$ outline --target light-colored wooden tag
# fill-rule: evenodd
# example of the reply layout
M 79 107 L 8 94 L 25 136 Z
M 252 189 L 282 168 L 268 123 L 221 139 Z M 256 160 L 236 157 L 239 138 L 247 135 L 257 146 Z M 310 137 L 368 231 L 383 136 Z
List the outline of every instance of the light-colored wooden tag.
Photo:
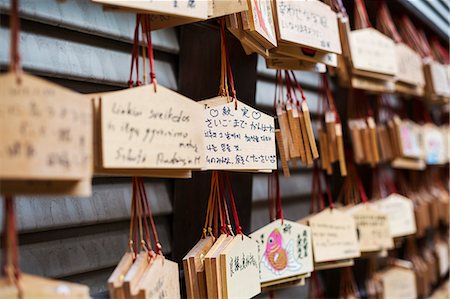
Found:
M 312 156 L 314 160 L 318 158 L 319 158 L 319 154 L 317 148 L 314 134 L 312 126 L 309 108 L 305 100 L 302 103 L 302 109 L 305 120 L 307 135 L 311 149 Z
M 100 95 L 101 134 L 102 164 L 103 168 L 124 169 L 199 169 L 204 167 L 204 146 L 202 133 L 202 106 L 195 102 L 181 95 L 162 86 L 158 86 L 156 93 L 152 84 L 113 92 Z
M 416 224 L 415 220 L 413 202 L 409 199 L 401 195 L 394 193 L 385 198 L 380 200 L 374 201 L 371 204 L 375 206 L 379 210 L 387 214 L 391 234 L 393 238 L 400 237 L 410 235 L 416 233 Z
M 340 170 L 341 176 L 346 176 L 347 174 L 347 170 L 345 158 L 344 148 L 342 132 L 342 127 L 340 123 L 336 123 L 335 125 L 336 135 L 336 140 L 338 157 Z
M 0 76 L 0 137 L 1 141 L 0 152 L 0 180 L 41 180 L 74 181 L 90 178 L 92 174 L 92 107 L 89 101 L 82 95 L 39 78 L 25 73 L 20 74 L 20 78 L 14 73 L 10 72 Z
M 283 137 L 281 131 L 282 130 L 276 129 L 275 133 L 276 137 L 277 144 L 280 157 L 283 174 L 285 177 L 289 177 L 290 176 L 290 172 L 288 162 L 286 155 L 285 147 Z
M 125 299 L 124 289 L 122 288 L 124 279 L 126 274 L 129 270 L 133 262 L 133 258 L 131 253 L 127 251 L 121 259 L 111 275 L 108 279 L 108 285 L 109 295 L 111 299 Z
M 119 9 L 127 11 L 133 11 L 141 13 L 152 14 L 171 15 L 181 17 L 203 20 L 207 19 L 208 15 L 208 1 L 194 1 L 188 0 L 166 1 L 150 1 L 140 0 L 136 1 L 116 0 L 91 0 L 94 2 L 105 5 L 116 7 Z
M 251 31 L 255 32 L 255 35 L 264 46 L 268 49 L 272 48 L 277 46 L 277 41 L 273 16 L 272 7 L 272 0 L 263 0 L 257 1 L 247 0 L 248 6 L 248 19 Z
M 305 152 L 306 161 L 303 162 L 308 166 L 312 166 L 313 164 L 313 160 L 311 151 L 311 147 L 309 143 L 308 133 L 307 131 L 305 119 L 303 113 L 300 113 L 298 119 L 300 124 L 300 128 L 302 133 L 304 146 Z
M 89 290 L 87 286 L 75 283 L 45 278 L 23 273 L 21 273 L 19 282 L 22 290 L 20 295 L 15 285 L 9 281 L 9 279 L 5 277 L 0 278 L 0 297 L 6 299 L 12 299 L 21 298 L 25 299 L 48 298 L 67 298 L 90 299 Z
M 321 63 L 333 67 L 337 67 L 337 54 L 324 52 L 320 51 L 317 51 L 313 53 L 306 52 L 301 48 L 296 45 L 290 44 L 280 43 L 278 47 L 271 50 L 270 53 L 273 54 L 284 56 L 306 61 L 312 63 Z
M 304 1 L 288 0 L 286 1 L 275 1 L 277 28 L 278 37 L 282 41 L 305 46 L 318 50 L 341 54 L 341 43 L 340 43 L 336 13 L 330 9 L 330 7 L 319 1 Z
M 398 118 L 393 118 L 396 125 L 399 137 L 400 145 L 402 156 L 409 158 L 421 158 L 423 153 L 420 145 L 418 133 L 418 125 L 413 122 L 409 120 L 401 120 Z
M 126 298 L 132 298 L 137 292 L 137 287 L 142 277 L 146 270 L 150 265 L 151 261 L 148 252 L 142 252 L 138 254 L 138 255 L 123 279 L 123 290 Z
M 438 258 L 438 263 L 439 273 L 440 277 L 445 277 L 445 276 L 449 270 L 449 248 L 447 243 L 443 241 L 439 240 L 435 245 L 435 251 Z
M 137 286 L 138 292 L 133 298 L 134 299 L 172 298 L 175 299 L 181 298 L 180 291 L 179 279 L 178 264 L 165 258 L 158 254 L 149 267 L 140 280 Z
M 188 298 L 206 298 L 207 293 L 206 286 L 206 279 L 204 266 L 204 262 L 205 256 L 212 246 L 214 242 L 214 238 L 210 236 L 201 239 L 186 255 L 183 259 L 183 265 L 186 284 Z
M 221 234 L 214 244 L 210 249 L 205 256 L 204 263 L 206 280 L 207 292 L 207 298 L 222 298 L 222 294 L 221 290 L 222 284 L 222 277 L 220 274 L 219 255 L 222 249 L 223 250 L 234 238 L 225 234 Z
M 405 267 L 394 266 L 376 274 L 381 279 L 383 286 L 383 298 L 398 298 L 413 299 L 418 298 L 416 287 L 416 278 L 415 274 L 413 270 Z
M 248 10 L 248 6 L 247 1 L 243 0 L 226 0 L 228 1 L 220 0 L 208 0 L 208 18 L 215 18 L 226 15 L 234 14 L 239 12 L 246 11 Z
M 296 70 L 309 71 L 319 73 L 326 73 L 326 65 L 322 63 L 315 63 L 297 59 L 289 57 L 283 58 L 278 57 L 276 58 L 270 58 L 272 57 L 266 59 L 266 67 L 270 69 L 289 70 Z
M 328 208 L 308 219 L 309 226 L 311 227 L 314 258 L 315 263 L 319 263 L 346 259 L 358 257 L 360 256 L 360 252 L 355 222 L 352 216 L 346 214 L 336 209 L 330 209 Z
M 222 278 L 222 295 L 224 299 L 233 298 L 252 298 L 261 292 L 259 276 L 258 251 L 258 246 L 256 241 L 244 235 L 237 234 L 228 245 L 220 254 L 220 260 L 221 266 L 220 270 Z
M 245 170 L 268 170 L 277 168 L 277 162 L 275 142 L 275 135 L 274 118 L 239 101 L 237 103 L 237 111 L 235 101 L 229 102 L 226 97 L 217 97 L 212 99 L 206 100 L 200 102 L 204 107 L 204 111 L 203 116 L 206 159 L 206 169 Z
M 445 137 L 440 129 L 436 125 L 430 124 L 426 124 L 422 126 L 422 143 L 424 147 L 425 159 L 426 163 L 430 165 L 439 165 L 444 164 L 448 161 L 447 156 L 445 144 Z
M 384 74 L 394 76 L 397 71 L 397 66 L 395 49 L 395 45 L 394 41 L 373 28 L 368 28 L 352 31 L 349 34 L 349 39 L 352 63 L 354 68 L 359 70 Z
M 425 86 L 425 79 L 423 70 L 423 66 L 421 57 L 413 50 L 404 43 L 397 43 L 395 46 L 396 50 L 397 70 L 396 78 L 400 81 L 409 84 L 419 86 Z
M 330 163 L 332 163 L 338 160 L 337 148 L 336 133 L 335 125 L 336 123 L 336 117 L 334 112 L 332 111 L 327 111 L 325 114 L 325 120 L 327 137 L 328 141 L 329 155 L 329 159 Z
M 393 156 L 392 146 L 390 140 L 387 129 L 385 125 L 378 125 L 377 128 L 377 134 L 378 142 L 380 146 L 380 152 L 381 160 L 384 161 L 388 161 L 392 160 Z
M 346 211 L 354 218 L 358 232 L 358 239 L 361 252 L 369 252 L 380 251 L 393 248 L 394 245 L 390 230 L 388 215 L 368 205 L 363 203 L 364 204 L 359 204 Z
M 313 257 L 311 241 L 311 230 L 308 226 L 285 220 L 276 220 L 252 233 L 250 237 L 258 242 L 259 262 L 259 272 L 261 285 L 273 281 L 279 281 L 291 277 L 296 277 L 313 271 Z
M 358 120 L 354 119 L 349 119 L 348 122 L 348 126 L 350 131 L 352 147 L 353 148 L 354 158 L 356 163 L 363 163 L 364 161 L 364 154 L 362 141 L 360 132 L 358 124 Z
M 450 97 L 450 87 L 449 80 L 447 74 L 447 70 L 445 66 L 435 61 L 431 61 L 424 65 L 424 69 L 427 80 L 427 89 L 434 94 L 445 97 Z
M 290 131 L 293 141 L 293 146 L 294 144 L 293 151 L 291 157 L 292 158 L 297 158 L 303 156 L 304 158 L 305 154 L 305 149 L 303 143 L 303 139 L 301 133 L 300 126 L 298 120 L 298 116 L 297 107 L 288 102 L 286 105 L 286 109 L 288 120 Z M 297 117 L 295 119 L 294 115 L 294 111 Z
M 380 156 L 378 143 L 377 138 L 377 134 L 375 121 L 373 117 L 368 117 L 366 121 L 369 129 L 371 150 L 373 157 L 373 163 L 374 165 L 379 163 L 380 161 Z
M 60 196 L 64 195 L 69 196 L 90 196 L 92 192 L 92 185 L 91 178 L 89 177 L 79 181 L 65 181 L 43 180 L 4 180 L 0 181 L 0 194 L 17 195 L 15 196 L 24 195 L 43 195 Z

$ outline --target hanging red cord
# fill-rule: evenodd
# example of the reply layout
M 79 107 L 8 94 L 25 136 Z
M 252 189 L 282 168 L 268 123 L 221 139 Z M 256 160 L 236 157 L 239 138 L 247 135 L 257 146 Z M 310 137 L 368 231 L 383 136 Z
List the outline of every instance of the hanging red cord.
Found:
M 226 19 L 222 18 L 219 21 L 220 25 L 221 39 L 225 53 L 227 69 L 228 79 L 230 85 L 231 91 L 231 95 L 233 99 L 234 101 L 235 99 L 235 108 L 237 111 L 237 101 L 235 88 L 234 83 L 233 75 L 230 62 L 227 44 L 226 40 L 225 27 L 225 20 Z
M 242 228 L 240 225 L 239 219 L 233 193 L 229 177 L 227 173 L 225 173 L 226 182 L 232 209 L 234 219 L 236 227 L 236 234 L 242 234 Z

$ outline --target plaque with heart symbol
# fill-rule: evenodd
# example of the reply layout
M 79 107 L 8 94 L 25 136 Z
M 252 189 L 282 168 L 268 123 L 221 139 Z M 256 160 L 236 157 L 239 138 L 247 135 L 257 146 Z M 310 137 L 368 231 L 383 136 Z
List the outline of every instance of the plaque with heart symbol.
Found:
M 275 129 L 273 117 L 259 111 L 239 101 L 234 100 L 226 97 L 218 97 L 199 102 L 204 106 L 204 132 L 206 163 L 206 169 L 217 170 L 253 171 L 266 170 L 272 170 L 277 168 L 277 161 L 275 145 Z

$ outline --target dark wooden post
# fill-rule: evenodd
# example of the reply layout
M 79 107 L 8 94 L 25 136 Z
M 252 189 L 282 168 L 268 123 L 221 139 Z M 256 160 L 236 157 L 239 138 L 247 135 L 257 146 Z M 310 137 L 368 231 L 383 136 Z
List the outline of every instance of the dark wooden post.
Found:
M 220 33 L 218 25 L 215 21 L 184 26 L 181 28 L 179 66 L 179 92 L 184 95 L 196 100 L 212 98 L 218 94 L 220 75 Z M 203 226 L 210 185 L 210 172 L 194 172 L 191 180 L 175 180 L 174 201 L 172 258 L 176 261 L 180 262 L 184 256 L 200 238 Z M 256 89 L 256 75 L 257 55 L 246 55 L 239 42 L 231 34 L 227 33 L 227 42 L 238 99 L 248 104 L 254 105 Z M 231 173 L 231 180 L 242 227 L 245 233 L 249 233 L 251 219 L 252 175 L 244 173 Z

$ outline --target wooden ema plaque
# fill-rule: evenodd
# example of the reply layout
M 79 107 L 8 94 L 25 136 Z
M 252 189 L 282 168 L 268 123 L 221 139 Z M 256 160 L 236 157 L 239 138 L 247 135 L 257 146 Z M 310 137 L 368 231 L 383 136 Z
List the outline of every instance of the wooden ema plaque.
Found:
M 425 79 L 423 70 L 423 66 L 421 57 L 413 50 L 405 44 L 401 43 L 397 43 L 395 46 L 396 54 L 397 66 L 397 72 L 396 76 L 399 81 L 408 84 L 423 87 L 425 84 Z
M 87 299 L 91 298 L 89 294 L 89 288 L 84 285 L 63 281 L 45 278 L 23 273 L 21 273 L 19 282 L 23 291 L 19 297 L 19 293 L 15 284 L 5 277 L 0 278 L 0 298 L 5 299 L 12 299 L 21 298 L 25 299 L 46 298 L 68 298 Z
M 274 5 L 276 12 L 277 29 L 278 41 L 303 46 L 324 52 L 340 54 L 342 53 L 336 13 L 327 5 L 317 0 L 304 1 L 290 0 L 276 0 Z
M 225 234 L 221 234 L 217 239 L 213 245 L 206 254 L 204 260 L 205 275 L 206 277 L 207 294 L 206 298 L 222 298 L 222 294 L 221 289 L 223 284 L 222 280 L 222 276 L 220 272 L 221 266 L 219 256 L 221 251 L 233 240 L 233 236 L 228 236 Z
M 418 159 L 422 157 L 423 153 L 419 140 L 420 128 L 417 124 L 409 120 L 401 120 L 397 117 L 395 117 L 394 122 L 397 129 L 397 138 L 399 141 L 400 150 L 403 157 L 410 158 Z
M 275 143 L 275 130 L 273 117 L 259 111 L 239 101 L 235 110 L 235 101 L 228 102 L 227 97 L 217 97 L 209 100 L 200 101 L 204 108 L 204 113 L 202 118 L 204 122 L 204 136 L 205 142 L 206 164 L 205 168 L 211 170 L 228 170 L 247 171 L 272 170 L 277 168 L 277 161 Z
M 331 262 L 341 260 L 347 260 L 361 256 L 358 240 L 356 226 L 353 217 L 336 209 L 330 209 L 328 208 L 317 214 L 312 216 L 308 220 L 309 226 L 311 227 L 314 258 L 314 263 L 320 263 Z
M 450 79 L 448 75 L 448 67 L 433 60 L 432 60 L 424 64 L 424 69 L 426 81 L 426 88 L 428 92 L 434 95 L 441 97 L 446 97 L 446 98 L 450 97 Z
M 209 236 L 201 239 L 186 255 L 183 259 L 183 265 L 186 284 L 187 294 L 187 298 L 207 298 L 206 280 L 204 262 L 207 252 L 210 250 L 214 243 L 214 237 Z
M 88 196 L 91 192 L 92 158 L 92 108 L 90 102 L 82 95 L 39 78 L 25 73 L 20 74 L 20 84 L 16 74 L 12 73 L 0 75 L 0 135 L 2 142 L 0 148 L 0 192 L 4 194 L 13 194 L 17 195 L 36 194 Z
M 178 264 L 172 261 L 165 259 L 162 255 L 157 255 L 141 278 L 137 286 L 137 294 L 132 297 L 138 299 L 168 298 L 172 298 L 174 299 L 181 298 L 180 291 L 179 279 Z
M 425 158 L 426 163 L 430 165 L 441 165 L 446 164 L 448 160 L 445 143 L 445 136 L 440 128 L 433 124 L 426 124 L 422 126 L 422 143 L 424 148 Z
M 20 75 L 21 82 L 17 83 L 17 76 L 13 73 L 8 73 L 0 76 L 0 134 L 2 142 L 0 148 L 0 180 L 44 180 L 77 181 L 90 176 L 92 172 L 92 109 L 90 103 L 82 95 L 36 77 L 24 73 Z
M 258 246 L 256 241 L 244 235 L 237 234 L 233 239 L 220 254 L 220 273 L 222 281 L 221 290 L 222 294 L 222 298 L 226 299 L 231 298 L 252 298 L 261 292 L 259 276 L 258 253 Z
M 246 0 L 208 0 L 208 18 L 214 18 L 218 17 L 232 14 L 248 10 L 248 4 Z
M 320 73 L 326 73 L 326 65 L 322 63 L 315 63 L 288 57 L 284 58 L 266 58 L 266 67 L 270 69 L 284 70 L 286 69 L 293 70 L 308 71 Z
M 114 7 L 121 10 L 139 13 L 163 15 L 168 15 L 201 20 L 207 19 L 208 9 L 208 2 L 199 0 L 169 0 L 165 1 L 151 0 L 136 0 L 132 1 L 120 0 L 91 0 L 94 2 L 105 5 Z
M 126 274 L 131 267 L 133 263 L 133 257 L 131 253 L 127 251 L 123 256 L 114 270 L 110 277 L 109 277 L 107 282 L 109 294 L 112 299 L 124 299 L 125 295 L 123 287 L 123 281 Z
M 338 63 L 337 59 L 337 55 L 333 53 L 329 53 L 321 51 L 317 51 L 314 53 L 309 53 L 297 45 L 287 44 L 281 44 L 276 48 L 270 50 L 270 57 L 274 56 L 283 56 L 289 58 L 293 58 L 307 61 L 313 63 L 322 63 L 336 68 Z
M 249 31 L 254 32 L 253 36 L 257 39 L 259 43 L 267 49 L 269 49 L 277 46 L 277 41 L 273 16 L 274 16 L 272 9 L 272 0 L 261 0 L 257 1 L 253 0 L 247 0 L 248 6 L 248 17 Z
M 383 199 L 374 201 L 370 204 L 375 206 L 375 208 L 385 213 L 388 218 L 391 236 L 395 238 L 410 235 L 416 233 L 416 223 L 414 213 L 413 201 L 401 195 L 394 193 Z
M 270 285 L 280 284 L 285 282 L 299 279 L 298 277 L 309 273 L 313 271 L 313 258 L 311 240 L 311 230 L 308 226 L 285 220 L 276 220 L 252 233 L 250 237 L 258 242 L 259 262 L 259 275 L 261 284 L 266 287 Z
M 354 218 L 358 232 L 358 237 L 360 249 L 362 253 L 380 251 L 391 249 L 394 247 L 393 239 L 390 232 L 389 220 L 387 214 L 382 212 L 367 204 L 359 204 L 346 211 Z
M 392 298 L 413 299 L 418 298 L 416 286 L 416 276 L 413 270 L 408 268 L 397 266 L 393 266 L 381 272 L 374 274 L 381 280 L 383 287 L 383 298 L 387 299 Z
M 371 72 L 389 76 L 394 76 L 397 72 L 397 65 L 395 47 L 394 42 L 389 38 L 373 28 L 367 28 L 349 32 L 349 41 L 352 64 L 356 74 L 358 74 L 358 70 L 365 72 Z
M 147 85 L 114 92 L 106 93 L 99 96 L 100 102 L 101 167 L 106 170 L 136 170 L 159 169 L 182 170 L 199 169 L 204 166 L 204 146 L 201 134 L 202 128 L 202 107 L 195 102 L 181 95 L 159 85 L 156 94 L 153 85 Z

